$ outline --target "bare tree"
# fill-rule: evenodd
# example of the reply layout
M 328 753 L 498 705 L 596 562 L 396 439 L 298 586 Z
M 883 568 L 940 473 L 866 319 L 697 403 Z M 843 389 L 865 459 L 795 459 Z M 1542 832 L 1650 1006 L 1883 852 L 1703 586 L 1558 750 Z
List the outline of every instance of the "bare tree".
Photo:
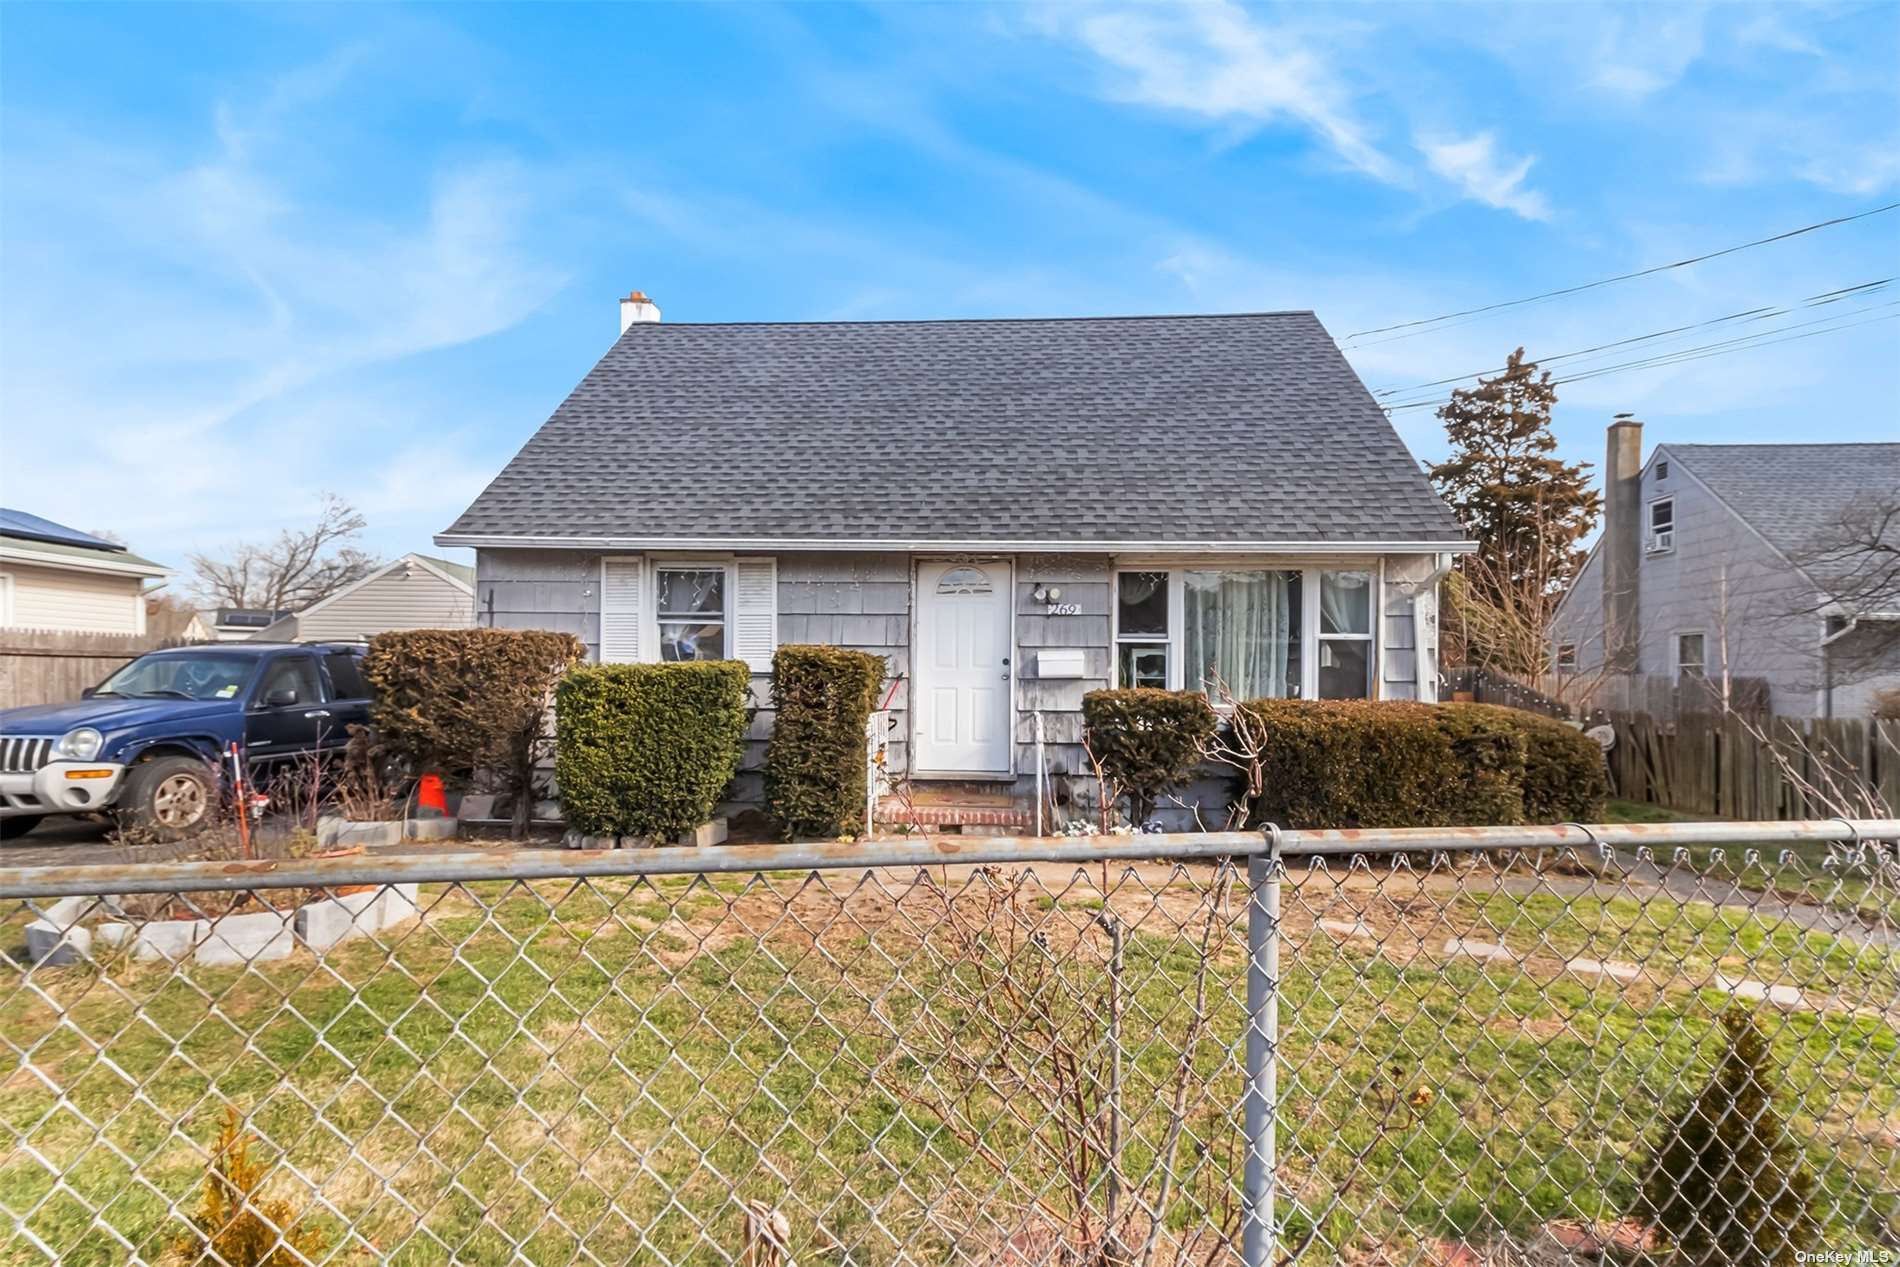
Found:
M 270 543 L 240 542 L 215 555 L 193 554 L 188 559 L 194 573 L 194 590 L 206 605 L 276 611 L 299 611 L 372 573 L 380 561 L 353 544 L 367 525 L 363 516 L 341 497 L 325 493 L 315 524 L 304 530 L 285 529 Z
M 1881 670 L 1900 649 L 1900 487 L 1879 494 L 1854 497 L 1793 559 L 1824 592 L 1809 614 L 1838 617 L 1838 626 L 1830 630 L 1833 652 L 1829 669 L 1838 680 L 1852 680 Z

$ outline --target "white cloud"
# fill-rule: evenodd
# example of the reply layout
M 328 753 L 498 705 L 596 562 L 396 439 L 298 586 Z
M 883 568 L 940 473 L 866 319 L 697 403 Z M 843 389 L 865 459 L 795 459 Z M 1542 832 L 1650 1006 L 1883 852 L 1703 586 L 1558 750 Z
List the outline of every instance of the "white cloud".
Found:
M 1616 9 L 1591 15 L 1597 24 L 1597 37 L 1588 56 L 1589 82 L 1610 95 L 1637 102 L 1675 85 L 1704 54 L 1705 12 L 1699 5 L 1672 4 Z
M 1067 8 L 1055 9 L 1051 24 L 1126 74 L 1114 91 L 1123 100 L 1193 113 L 1206 118 L 1266 125 L 1289 123 L 1306 128 L 1354 170 L 1386 183 L 1404 184 L 1407 173 L 1377 147 L 1366 124 L 1356 117 L 1348 83 L 1320 48 L 1288 27 L 1267 27 L 1227 0 L 1210 0 L 1181 6 L 1077 11 Z
M 547 300 L 563 278 L 525 245 L 544 176 L 505 156 L 468 158 L 377 191 L 398 205 L 362 208 L 348 182 L 325 183 L 320 117 L 362 56 L 355 51 L 291 73 L 249 101 L 208 108 L 197 155 L 166 157 L 159 149 L 57 132 L 42 122 L 10 129 L 8 259 L 20 261 L 0 302 L 7 500 L 65 522 L 106 524 L 140 549 L 178 565 L 188 551 L 267 534 L 308 514 L 322 489 L 353 497 L 371 518 L 372 547 L 388 553 L 423 547 L 480 485 L 466 461 L 444 459 L 470 412 L 447 407 L 454 383 L 400 388 L 403 362 L 511 328 Z
M 1433 172 L 1458 187 L 1466 197 L 1498 209 L 1509 210 L 1525 219 L 1548 220 L 1552 210 L 1543 194 L 1525 187 L 1524 182 L 1534 161 L 1532 157 L 1515 158 L 1499 153 L 1495 134 L 1488 131 L 1465 137 L 1420 138 L 1416 144 Z

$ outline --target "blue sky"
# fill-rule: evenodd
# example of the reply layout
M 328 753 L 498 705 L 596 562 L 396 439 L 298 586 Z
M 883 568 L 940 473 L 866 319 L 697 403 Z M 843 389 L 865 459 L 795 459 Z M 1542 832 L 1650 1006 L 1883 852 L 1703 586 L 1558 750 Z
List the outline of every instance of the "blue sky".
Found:
M 213 7 L 8 5 L 0 16 L 0 501 L 90 530 L 107 529 L 163 561 L 305 520 L 326 488 L 357 501 L 379 552 L 424 548 L 526 438 L 615 336 L 617 295 L 644 288 L 673 320 L 824 319 L 1316 309 L 1375 390 L 1493 368 L 1519 343 L 1539 358 L 1762 308 L 1786 310 L 1567 363 L 1578 370 L 1753 334 L 1735 353 L 1582 380 L 1560 389 L 1558 433 L 1568 455 L 1595 461 L 1610 414 L 1635 411 L 1655 441 L 1900 440 L 1900 286 L 1818 305 L 1812 297 L 1900 274 L 1900 213 L 1889 213 L 1659 276 L 1392 336 L 1350 333 L 1589 281 L 1900 200 L 1900 5 L 1363 5 L 1251 8 L 1079 2 L 1036 6 Z M 1394 415 L 1415 454 L 1440 455 L 1439 424 L 1424 407 Z M 896 453 L 869 478 L 909 477 Z

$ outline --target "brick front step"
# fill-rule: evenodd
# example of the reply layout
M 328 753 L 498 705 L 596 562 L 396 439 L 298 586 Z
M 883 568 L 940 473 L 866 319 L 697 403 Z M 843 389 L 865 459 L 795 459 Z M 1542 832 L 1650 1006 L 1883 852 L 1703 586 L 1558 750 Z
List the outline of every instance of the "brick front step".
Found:
M 1025 828 L 1030 826 L 1030 817 L 1027 811 L 1019 808 L 990 805 L 919 805 L 911 808 L 886 800 L 878 806 L 877 820 L 881 823 L 927 826 L 975 826 Z

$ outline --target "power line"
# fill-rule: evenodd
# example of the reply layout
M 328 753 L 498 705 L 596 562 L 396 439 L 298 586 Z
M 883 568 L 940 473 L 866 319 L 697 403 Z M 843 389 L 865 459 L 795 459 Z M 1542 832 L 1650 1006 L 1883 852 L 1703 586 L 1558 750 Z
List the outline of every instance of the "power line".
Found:
M 1558 354 L 1530 358 L 1537 366 L 1546 366 L 1562 361 L 1732 322 L 1766 320 L 1789 314 L 1793 308 L 1772 305 L 1742 311 L 1666 329 L 1607 342 Z M 1850 297 L 1859 298 L 1874 294 L 1900 279 L 1889 277 L 1822 293 L 1796 302 L 1800 307 L 1815 307 Z M 1455 384 L 1504 372 L 1506 365 L 1484 370 L 1405 386 L 1375 390 L 1372 395 L 1381 399 L 1426 389 Z
M 1656 368 L 1835 333 L 1862 326 L 1900 319 L 1900 313 L 1889 313 L 1856 321 L 1845 320 L 1863 313 L 1900 306 L 1900 299 L 1789 326 L 1783 326 L 1713 343 L 1678 349 L 1651 357 L 1580 370 L 1576 373 L 1551 379 L 1554 386 L 1621 373 Z M 1388 414 L 1416 409 L 1441 407 L 1443 401 L 1435 397 L 1382 406 Z M 1790 333 L 1815 324 L 1822 328 Z
M 1347 342 L 1370 335 L 1410 330 L 1422 334 L 1420 327 L 1435 326 L 1442 322 L 1506 309 L 1578 293 L 1689 266 L 1749 249 L 1782 241 L 1809 233 L 1900 209 L 1900 201 L 1853 214 L 1818 222 L 1733 246 L 1683 259 L 1581 284 L 1551 290 L 1530 296 L 1451 312 L 1432 317 L 1362 330 L 1346 335 Z

